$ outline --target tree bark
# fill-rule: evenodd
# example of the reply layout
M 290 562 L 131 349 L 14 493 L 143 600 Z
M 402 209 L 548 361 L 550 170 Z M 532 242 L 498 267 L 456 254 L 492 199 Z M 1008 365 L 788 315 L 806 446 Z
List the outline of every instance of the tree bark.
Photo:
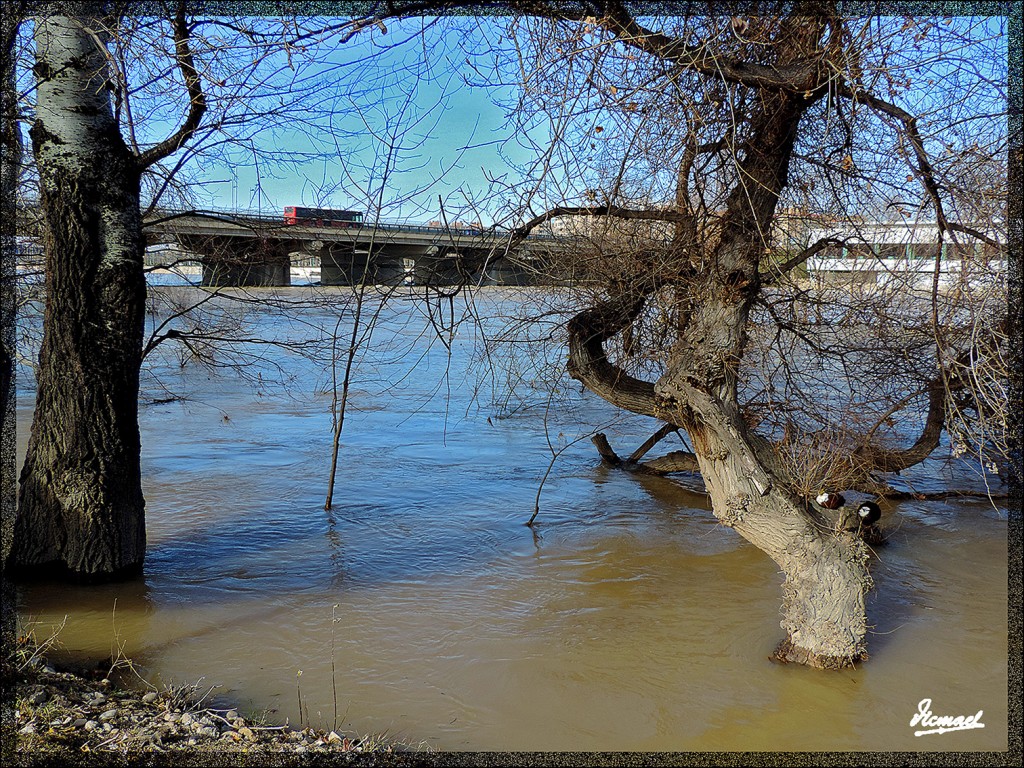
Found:
M 26 12 L 23 1 L 0 4 L 0 134 L 0 273 L 0 564 L 5 563 L 11 548 L 16 510 L 17 482 L 16 477 L 17 429 L 16 388 L 16 327 L 17 317 L 16 244 L 17 188 L 22 164 L 23 148 L 18 122 L 15 54 L 18 31 Z M 16 608 L 17 603 L 14 585 L 5 575 L 0 581 L 0 635 L 7 641 L 14 637 L 17 623 Z M 13 741 L 16 736 L 5 711 L 0 728 L 4 742 Z
M 734 306 L 740 300 L 730 284 L 715 297 L 709 294 L 665 375 L 654 385 L 639 383 L 608 362 L 603 346 L 636 305 L 615 300 L 578 314 L 569 325 L 570 373 L 589 389 L 621 407 L 665 419 L 687 431 L 716 517 L 771 557 L 784 573 L 782 615 L 786 636 L 773 655 L 777 660 L 833 669 L 849 666 L 866 657 L 866 612 L 864 595 L 873 586 L 867 566 L 868 550 L 854 532 L 847 531 L 787 491 L 790 481 L 764 456 L 763 439 L 748 430 L 737 405 L 734 368 L 725 363 L 741 354 L 742 326 L 749 308 Z M 613 465 L 618 458 L 606 443 L 601 457 Z M 708 346 L 716 338 L 722 347 Z
M 40 179 L 46 250 L 46 300 L 35 412 L 21 485 L 10 568 L 18 576 L 57 571 L 90 580 L 131 575 L 142 570 L 145 548 L 144 502 L 141 481 L 137 400 L 143 338 L 145 287 L 143 267 L 144 241 L 139 210 L 140 166 L 122 139 L 112 112 L 102 28 L 98 22 L 102 3 L 82 3 L 80 16 L 40 14 L 35 26 L 37 93 L 36 119 L 30 131 Z
M 743 420 L 730 415 L 730 409 L 706 393 L 684 384 L 675 392 L 679 402 L 686 402 L 684 425 L 692 441 L 714 514 L 724 525 L 731 527 L 773 559 L 784 573 L 781 625 L 787 635 L 773 655 L 777 660 L 833 669 L 849 666 L 866 657 L 866 612 L 864 595 L 873 585 L 867 568 L 868 550 L 854 532 L 847 531 L 796 498 L 758 457 Z
M 22 159 L 22 143 L 19 129 L 15 63 L 15 48 L 18 30 L 24 14 L 23 4 L 11 2 L 0 7 L 0 42 L 3 52 L 0 56 L 0 183 L 0 302 L 0 563 L 4 562 L 10 550 L 16 509 L 16 456 L 17 438 L 16 415 L 16 331 L 17 309 L 16 268 L 16 206 L 17 188 Z
M 747 140 L 741 145 L 740 181 L 727 198 L 714 265 L 696 292 L 695 310 L 655 390 L 658 395 L 678 405 L 678 423 L 688 431 L 717 517 L 771 557 L 785 573 L 781 624 L 787 635 L 776 651 L 775 658 L 825 668 L 847 667 L 865 656 L 866 615 L 864 595 L 871 587 L 865 544 L 800 501 L 769 463 L 761 461 L 738 406 L 737 375 L 744 350 L 750 308 L 760 289 L 759 265 L 765 242 L 769 242 L 778 197 L 788 180 L 789 164 L 801 116 L 816 97 L 782 92 L 771 94 L 762 92 L 760 109 L 752 117 Z M 815 50 L 824 28 L 821 20 L 793 16 L 784 22 L 780 42 L 780 64 Z

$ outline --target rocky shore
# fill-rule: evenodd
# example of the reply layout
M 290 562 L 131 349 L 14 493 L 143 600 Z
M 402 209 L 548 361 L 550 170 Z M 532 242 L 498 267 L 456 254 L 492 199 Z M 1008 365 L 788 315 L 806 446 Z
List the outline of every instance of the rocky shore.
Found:
M 17 658 L 5 662 L 4 741 L 3 758 L 6 765 L 13 759 L 16 764 L 81 762 L 84 755 L 158 757 L 156 753 L 223 753 L 265 755 L 284 753 L 294 755 L 335 753 L 337 757 L 424 755 L 424 748 L 414 748 L 377 737 L 358 738 L 337 733 L 270 723 L 257 716 L 245 716 L 235 709 L 207 708 L 197 686 L 152 690 L 132 690 L 105 677 L 94 679 L 74 672 L 57 670 L 41 657 L 21 650 Z

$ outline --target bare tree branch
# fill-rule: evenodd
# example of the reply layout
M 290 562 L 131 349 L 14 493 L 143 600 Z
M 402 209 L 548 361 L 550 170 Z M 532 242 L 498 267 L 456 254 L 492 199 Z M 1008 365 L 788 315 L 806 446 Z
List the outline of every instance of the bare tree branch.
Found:
M 139 155 L 139 167 L 146 168 L 175 152 L 189 140 L 199 127 L 207 107 L 200 77 L 194 63 L 193 56 L 189 42 L 190 32 L 185 13 L 186 4 L 184 0 L 179 0 L 178 9 L 172 21 L 176 60 L 185 82 L 189 96 L 189 111 L 183 123 L 175 133 L 160 143 Z
M 835 89 L 838 94 L 852 101 L 862 101 L 877 113 L 886 115 L 899 121 L 903 125 L 917 161 L 916 172 L 924 187 L 935 209 L 936 219 L 941 231 L 952 231 L 965 233 L 996 247 L 1000 245 L 998 241 L 975 229 L 964 225 L 950 222 L 946 215 L 936 174 L 919 131 L 916 118 L 903 109 L 865 90 L 855 90 L 845 83 Z
M 762 279 L 762 285 L 770 285 L 777 282 L 779 278 L 804 263 L 830 245 L 843 245 L 847 240 L 831 237 L 826 237 L 818 240 L 812 245 L 778 265 L 772 265 L 771 269 L 772 273 Z
M 635 319 L 644 306 L 645 297 L 610 300 L 579 313 L 568 322 L 569 350 L 568 371 L 572 377 L 584 383 L 587 388 L 617 406 L 630 411 L 670 421 L 665 405 L 655 393 L 653 384 L 633 377 L 609 362 L 603 344 Z

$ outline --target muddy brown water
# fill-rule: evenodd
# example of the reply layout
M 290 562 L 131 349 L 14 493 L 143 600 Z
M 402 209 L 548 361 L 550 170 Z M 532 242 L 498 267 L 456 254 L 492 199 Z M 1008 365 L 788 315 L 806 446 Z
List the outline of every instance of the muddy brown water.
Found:
M 415 302 L 399 301 L 384 312 L 374 336 L 378 346 L 358 366 L 343 439 L 334 510 L 323 510 L 330 442 L 329 373 L 286 350 L 260 348 L 264 361 L 246 363 L 249 380 L 180 363 L 175 353 L 154 359 L 144 375 L 141 421 L 149 548 L 144 577 L 131 583 L 85 588 L 40 584 L 22 590 L 19 615 L 42 635 L 64 620 L 60 654 L 79 659 L 124 654 L 146 678 L 164 684 L 202 681 L 215 701 L 263 711 L 278 719 L 363 733 L 380 732 L 446 750 L 1005 750 L 1007 745 L 1007 509 L 981 501 L 906 502 L 885 507 L 883 522 L 893 535 L 872 564 L 877 588 L 869 597 L 871 659 L 859 668 L 832 674 L 770 664 L 768 656 L 779 639 L 780 574 L 767 557 L 715 521 L 703 496 L 676 480 L 630 476 L 601 468 L 585 432 L 599 426 L 624 454 L 657 428 L 650 420 L 622 416 L 563 380 L 551 408 L 544 385 L 535 382 L 517 410 L 498 404 L 468 325 L 454 334 L 451 359 Z M 981 715 L 985 728 L 917 737 L 909 722 L 925 698 L 936 715 Z M 263 331 L 299 334 L 336 322 L 329 308 L 306 308 L 301 323 L 285 322 L 279 312 L 256 314 Z M 932 461 L 909 479 L 930 490 L 965 483 L 961 470 Z M 19 380 L 19 450 L 24 456 L 34 392 L 24 369 Z M 562 451 L 541 492 L 537 527 L 525 527 L 551 456 L 549 442 Z M 517 302 L 524 292 L 491 290 L 477 301 Z M 270 384 L 277 363 L 294 376 L 285 389 Z

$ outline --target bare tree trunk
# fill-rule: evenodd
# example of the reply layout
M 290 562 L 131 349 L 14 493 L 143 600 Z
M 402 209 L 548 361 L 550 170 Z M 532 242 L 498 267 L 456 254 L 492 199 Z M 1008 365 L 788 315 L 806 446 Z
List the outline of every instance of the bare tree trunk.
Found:
M 771 557 L 785 574 L 781 625 L 788 635 L 775 651 L 774 658 L 822 668 L 843 668 L 865 657 L 866 612 L 864 595 L 873 585 L 867 568 L 868 550 L 855 532 L 846 531 L 793 496 L 757 455 L 741 419 L 731 418 L 722 404 L 700 391 L 683 385 L 679 393 L 684 394 L 689 413 L 686 423 L 716 517 Z
M 0 361 L 0 474 L 0 563 L 4 562 L 10 550 L 16 506 L 16 357 L 15 353 L 17 308 L 16 273 L 16 194 L 22 155 L 22 144 L 17 119 L 18 111 L 15 64 L 15 44 L 24 9 L 17 3 L 5 3 L 0 10 L 0 45 L 4 46 L 0 60 L 0 162 L 0 240 Z
M 139 208 L 140 166 L 123 141 L 111 110 L 103 35 L 96 21 L 102 3 L 80 4 L 83 16 L 39 15 L 35 30 L 38 87 L 36 119 L 30 133 L 39 172 L 45 228 L 46 270 L 46 301 L 35 413 L 21 485 L 10 568 L 17 573 L 48 571 L 68 572 L 85 579 L 125 576 L 141 570 L 145 549 L 144 500 L 142 496 L 137 401 L 142 348 L 145 287 L 143 268 L 144 243 Z
M 16 401 L 16 331 L 17 309 L 16 267 L 16 209 L 17 187 L 22 161 L 22 143 L 17 120 L 18 111 L 15 64 L 15 50 L 19 26 L 24 17 L 24 4 L 11 2 L 0 5 L 0 117 L 0 245 L 0 564 L 5 564 L 11 547 L 16 509 L 17 484 L 16 479 L 17 418 Z M 0 635 L 7 641 L 14 637 L 16 625 L 16 596 L 13 584 L 5 575 L 0 584 Z M 5 711 L 0 726 L 5 744 L 15 740 L 14 728 Z
M 844 668 L 865 657 L 866 614 L 864 594 L 873 585 L 867 567 L 867 549 L 855 534 L 844 531 L 792 494 L 786 477 L 756 447 L 762 443 L 749 433 L 738 406 L 735 375 L 744 345 L 751 296 L 757 289 L 756 268 L 741 254 L 757 247 L 739 235 L 732 248 L 741 252 L 737 257 L 728 248 L 718 250 L 719 264 L 726 276 L 724 284 L 713 281 L 662 378 L 654 386 L 660 399 L 676 404 L 676 422 L 688 431 L 716 517 L 771 557 L 784 572 L 782 615 L 786 637 L 775 652 L 775 658 L 822 668 Z
M 627 409 L 670 421 L 688 432 L 716 517 L 771 557 L 784 573 L 782 615 L 786 636 L 775 652 L 775 658 L 823 668 L 844 668 L 865 657 L 866 614 L 864 594 L 873 586 L 867 566 L 867 549 L 860 539 L 790 493 L 788 480 L 760 448 L 765 441 L 749 431 L 736 406 L 734 379 L 719 362 L 728 356 L 729 345 L 715 349 L 707 344 L 711 339 L 736 340 L 747 315 L 744 309 L 708 298 L 690 329 L 690 347 L 679 345 L 674 363 L 654 387 L 631 378 L 609 362 L 600 344 L 632 319 L 639 306 L 632 302 L 612 301 L 579 314 L 570 324 L 570 373 L 593 391 Z

